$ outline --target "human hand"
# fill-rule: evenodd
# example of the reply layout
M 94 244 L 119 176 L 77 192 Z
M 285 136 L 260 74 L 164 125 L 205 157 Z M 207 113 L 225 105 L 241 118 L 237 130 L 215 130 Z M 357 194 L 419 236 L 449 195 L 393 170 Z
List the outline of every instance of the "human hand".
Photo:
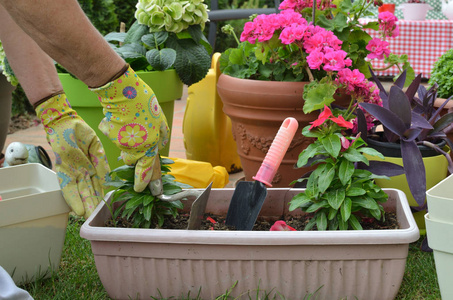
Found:
M 134 190 L 141 193 L 148 185 L 151 179 L 154 160 L 158 154 L 158 150 L 164 147 L 168 141 L 169 130 L 167 124 L 166 118 L 161 109 L 153 90 L 137 76 L 133 70 L 129 67 L 125 73 L 115 80 L 99 88 L 91 89 L 96 92 L 103 107 L 105 117 L 99 125 L 99 129 L 115 143 L 121 151 L 121 156 L 125 164 L 135 166 L 135 171 Z
M 104 195 L 103 186 L 106 176 L 110 171 L 104 150 L 102 145 L 92 128 L 87 125 L 84 121 L 71 107 L 67 99 L 65 94 L 59 94 L 52 97 L 40 104 L 35 108 L 38 116 L 41 120 L 47 135 L 47 140 L 51 146 L 56 156 L 56 162 L 55 166 L 60 185 L 65 199 L 67 203 L 77 215 L 88 218 L 102 199 Z

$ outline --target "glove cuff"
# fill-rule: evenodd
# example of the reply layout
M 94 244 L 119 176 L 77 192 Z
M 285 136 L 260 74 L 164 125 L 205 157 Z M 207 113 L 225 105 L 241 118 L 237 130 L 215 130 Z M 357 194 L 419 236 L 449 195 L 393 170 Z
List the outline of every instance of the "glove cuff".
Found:
M 48 96 L 42 99 L 37 101 L 37 102 L 33 104 L 33 108 L 35 109 L 36 112 L 38 106 L 45 102 L 51 98 L 60 94 L 64 94 L 64 91 L 62 90 L 60 91 L 59 91 Z
M 122 69 L 108 80 L 105 84 L 101 85 L 98 87 L 89 87 L 90 90 L 95 91 L 99 89 L 101 89 L 109 85 L 116 80 L 122 76 L 130 68 L 129 64 L 126 64 Z
M 36 106 L 35 110 L 37 114 L 38 118 L 40 118 L 42 123 L 45 127 L 51 123 L 61 119 L 66 116 L 72 117 L 76 117 L 77 113 L 73 110 L 70 104 L 67 99 L 66 94 L 60 93 L 46 98 L 40 101 L 41 103 Z

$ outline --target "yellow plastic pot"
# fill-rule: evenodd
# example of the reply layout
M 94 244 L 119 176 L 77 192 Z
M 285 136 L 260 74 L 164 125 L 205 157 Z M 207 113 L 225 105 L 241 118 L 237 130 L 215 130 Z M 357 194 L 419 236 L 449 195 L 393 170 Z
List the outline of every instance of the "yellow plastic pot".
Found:
M 241 162 L 236 150 L 236 143 L 233 137 L 230 118 L 223 113 L 223 104 L 217 92 L 217 83 L 220 73 L 218 60 L 221 53 L 214 53 L 212 60 L 212 65 L 206 77 L 198 83 L 191 85 L 188 89 L 188 95 L 183 122 L 184 145 L 186 150 L 186 158 L 193 160 L 208 162 L 215 166 L 224 166 L 229 173 L 233 173 L 242 170 Z

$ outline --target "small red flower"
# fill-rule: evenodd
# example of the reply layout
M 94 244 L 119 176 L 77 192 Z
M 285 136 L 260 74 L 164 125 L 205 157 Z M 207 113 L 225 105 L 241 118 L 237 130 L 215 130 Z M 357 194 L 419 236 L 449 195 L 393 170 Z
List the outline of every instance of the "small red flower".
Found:
M 286 224 L 286 222 L 285 222 L 281 220 L 277 221 L 271 226 L 270 231 L 296 231 L 296 229 Z
M 323 111 L 320 114 L 317 120 L 309 123 L 313 125 L 310 128 L 310 130 L 315 127 L 317 127 L 321 125 L 328 119 L 331 117 L 333 117 L 333 115 L 329 107 L 325 106 Z
M 351 122 L 345 120 L 342 115 L 339 115 L 338 118 L 336 118 L 332 116 L 330 119 L 337 124 L 342 127 L 349 128 L 347 129 L 352 129 L 353 125 Z

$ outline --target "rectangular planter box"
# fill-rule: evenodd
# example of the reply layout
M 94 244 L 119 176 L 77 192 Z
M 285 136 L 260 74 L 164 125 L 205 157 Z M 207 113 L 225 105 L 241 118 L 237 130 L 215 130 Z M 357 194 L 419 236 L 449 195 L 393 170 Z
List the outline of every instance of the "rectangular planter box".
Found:
M 231 295 L 236 296 L 253 289 L 278 291 L 288 299 L 301 299 L 308 293 L 313 293 L 322 286 L 318 293 L 318 299 L 338 299 L 342 297 L 365 299 L 393 299 L 398 291 L 403 277 L 409 244 L 419 239 L 419 232 L 403 192 L 392 189 L 386 189 L 390 199 L 385 204 L 386 210 L 396 212 L 400 228 L 395 230 L 302 232 L 286 231 L 259 232 L 255 231 L 214 231 L 151 229 L 106 228 L 102 224 L 111 215 L 104 203 L 100 204 L 92 215 L 83 225 L 80 233 L 82 237 L 90 240 L 99 276 L 110 297 L 117 299 L 147 299 L 151 296 L 176 297 L 183 295 L 196 295 L 201 288 L 201 299 L 213 299 L 237 283 Z M 260 216 L 280 216 L 288 213 L 288 202 L 302 189 L 270 188 Z M 234 189 L 212 189 L 206 211 L 216 214 L 226 214 Z M 190 208 L 190 200 L 185 205 Z
M 59 185 L 56 173 L 40 164 L 27 164 L 18 166 L 9 167 L 0 169 L 0 195 L 2 199 L 0 203 L 0 264 L 13 278 L 16 284 L 33 281 L 38 278 L 50 276 L 50 269 L 57 270 L 59 265 L 66 232 L 68 217 L 70 210 L 63 197 Z

